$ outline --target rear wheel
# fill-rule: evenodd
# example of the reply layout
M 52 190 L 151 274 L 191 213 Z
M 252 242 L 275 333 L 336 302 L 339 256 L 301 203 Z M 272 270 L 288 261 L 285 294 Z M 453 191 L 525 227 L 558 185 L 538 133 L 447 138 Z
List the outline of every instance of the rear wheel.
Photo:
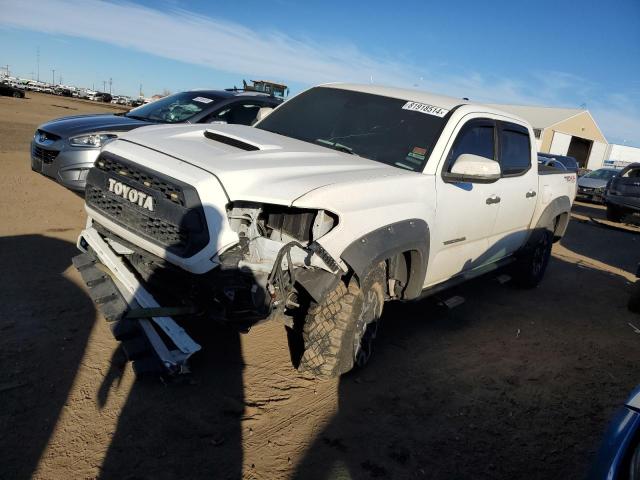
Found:
M 342 282 L 319 303 L 311 306 L 308 311 L 303 329 L 304 352 L 298 368 L 300 372 L 310 373 L 319 378 L 327 378 L 336 377 L 347 372 L 357 365 L 361 367 L 368 363 L 372 353 L 373 343 L 377 333 L 384 302 L 384 263 L 370 272 L 359 284 L 354 277 L 347 283 Z
M 606 213 L 607 220 L 615 222 L 620 222 L 624 216 L 625 212 L 621 208 L 611 204 L 607 204 L 607 208 Z
M 542 281 L 550 258 L 551 252 L 553 235 L 551 231 L 547 229 L 543 229 L 534 232 L 532 240 L 529 245 L 516 261 L 514 272 L 514 280 L 517 285 L 524 288 L 534 288 Z
M 13 92 L 13 97 L 16 98 L 21 98 L 21 94 L 18 92 Z

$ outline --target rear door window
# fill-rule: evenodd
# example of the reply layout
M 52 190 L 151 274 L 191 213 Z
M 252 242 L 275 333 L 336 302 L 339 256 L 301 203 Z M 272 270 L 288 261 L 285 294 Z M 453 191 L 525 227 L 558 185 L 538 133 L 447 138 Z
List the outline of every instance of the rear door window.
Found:
M 531 151 L 530 138 L 528 130 L 522 126 L 510 123 L 502 123 L 499 138 L 500 138 L 499 147 L 500 152 L 499 159 L 503 176 L 515 176 L 523 174 L 528 171 L 531 165 Z

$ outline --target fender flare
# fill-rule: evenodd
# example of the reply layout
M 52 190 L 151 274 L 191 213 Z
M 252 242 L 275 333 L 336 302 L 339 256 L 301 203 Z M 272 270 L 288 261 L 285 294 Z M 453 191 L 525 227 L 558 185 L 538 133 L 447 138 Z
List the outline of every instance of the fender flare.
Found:
M 560 196 L 549 203 L 543 211 L 534 227 L 530 229 L 529 235 L 526 241 L 519 251 L 519 253 L 526 253 L 539 238 L 543 231 L 549 231 L 553 233 L 553 242 L 556 242 L 563 237 L 570 219 L 571 202 L 568 196 Z M 554 227 L 553 220 L 560 216 L 561 221 Z
M 376 229 L 353 241 L 343 252 L 341 256 L 342 260 L 350 266 L 360 279 L 377 264 L 405 252 L 411 252 L 408 282 L 404 294 L 404 299 L 412 299 L 420 295 L 426 275 L 430 245 L 430 229 L 424 220 L 413 218 L 386 225 Z
M 535 229 L 536 230 L 543 228 L 550 230 L 554 233 L 554 241 L 559 240 L 565 233 L 569 220 L 569 216 L 571 209 L 571 202 L 568 196 L 560 196 L 552 201 L 546 206 L 538 220 Z M 563 214 L 568 214 L 556 227 L 554 232 L 553 219 Z

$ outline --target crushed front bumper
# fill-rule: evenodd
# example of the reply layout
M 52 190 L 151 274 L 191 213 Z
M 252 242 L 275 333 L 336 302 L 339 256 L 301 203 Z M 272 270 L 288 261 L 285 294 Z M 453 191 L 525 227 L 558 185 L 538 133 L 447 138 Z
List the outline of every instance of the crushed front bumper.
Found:
M 133 362 L 137 373 L 144 373 L 149 370 L 161 370 L 169 374 L 188 373 L 188 359 L 194 353 L 200 350 L 201 346 L 197 343 L 169 316 L 150 316 L 146 318 L 131 318 L 131 310 L 160 312 L 162 308 L 149 292 L 142 285 L 134 274 L 104 240 L 94 228 L 88 228 L 82 231 L 78 239 L 78 248 L 85 253 L 74 258 L 74 264 L 81 274 L 88 288 L 91 296 L 102 312 L 107 320 L 112 322 L 112 331 L 117 339 L 123 341 L 123 346 L 129 357 Z

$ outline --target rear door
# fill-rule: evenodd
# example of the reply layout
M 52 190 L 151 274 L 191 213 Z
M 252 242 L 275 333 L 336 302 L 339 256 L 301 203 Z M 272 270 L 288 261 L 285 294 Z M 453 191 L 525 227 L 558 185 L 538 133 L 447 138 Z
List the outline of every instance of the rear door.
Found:
M 533 153 L 529 131 L 526 127 L 514 123 L 499 121 L 497 125 L 498 139 L 498 157 L 502 172 L 502 178 L 496 183 L 498 194 L 500 199 L 496 222 L 489 241 L 489 247 L 492 253 L 492 260 L 496 260 L 512 253 L 522 246 L 528 235 L 529 226 L 534 213 L 537 198 L 538 178 L 537 170 L 532 165 Z

